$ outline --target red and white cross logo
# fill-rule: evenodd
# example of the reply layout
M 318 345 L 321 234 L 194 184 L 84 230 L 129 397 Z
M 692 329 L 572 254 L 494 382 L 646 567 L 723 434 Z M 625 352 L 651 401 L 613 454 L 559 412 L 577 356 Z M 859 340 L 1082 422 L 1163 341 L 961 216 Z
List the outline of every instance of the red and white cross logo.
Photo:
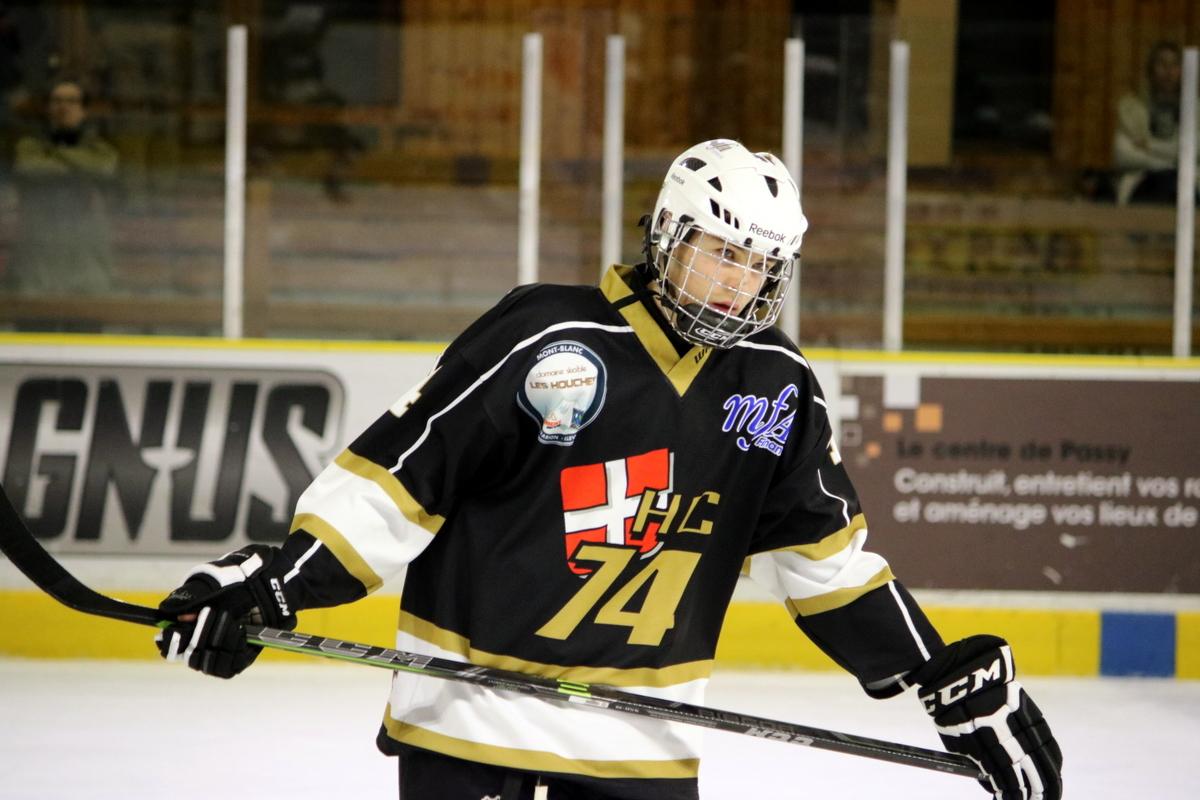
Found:
M 642 532 L 633 532 L 632 527 L 644 494 L 648 489 L 657 492 L 655 506 L 666 507 L 672 488 L 672 454 L 664 448 L 638 455 L 594 464 L 571 467 L 561 470 L 560 481 L 563 502 L 566 555 L 570 569 L 581 576 L 591 573 L 591 568 L 580 566 L 571 560 L 578 547 L 585 542 L 629 546 L 637 546 L 642 556 L 658 548 L 658 523 L 650 522 Z

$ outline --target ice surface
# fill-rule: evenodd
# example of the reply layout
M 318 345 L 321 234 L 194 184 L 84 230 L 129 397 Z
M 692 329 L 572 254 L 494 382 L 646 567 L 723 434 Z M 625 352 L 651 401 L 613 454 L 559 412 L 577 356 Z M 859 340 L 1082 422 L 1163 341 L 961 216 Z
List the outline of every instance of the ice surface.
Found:
M 279 798 L 395 798 L 394 761 L 377 754 L 373 742 L 385 700 L 388 672 L 347 665 L 259 664 L 232 681 L 215 680 L 160 662 L 48 661 L 0 659 L 0 798 L 7 800 L 81 799 L 98 800 Z M 1066 797 L 1081 800 L 1194 798 L 1200 783 L 1200 681 L 1032 678 L 1025 682 L 1053 724 L 1066 754 Z M 970 779 L 731 734 L 710 733 L 701 779 L 704 800 L 892 798 L 987 798 Z M 909 744 L 938 748 L 936 735 L 913 695 L 872 702 L 848 676 L 832 674 L 719 672 L 709 688 L 709 705 Z

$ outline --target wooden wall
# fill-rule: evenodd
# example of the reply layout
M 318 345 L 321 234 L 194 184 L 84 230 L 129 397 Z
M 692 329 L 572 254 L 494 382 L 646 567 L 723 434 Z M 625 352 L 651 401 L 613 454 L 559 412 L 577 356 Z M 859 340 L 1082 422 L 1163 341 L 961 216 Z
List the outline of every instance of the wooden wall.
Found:
M 603 120 L 605 37 L 618 32 L 626 38 L 626 145 L 632 150 L 677 147 L 693 140 L 719 135 L 736 136 L 763 147 L 778 146 L 781 111 L 783 44 L 790 32 L 790 4 L 784 0 L 666 0 L 653 4 L 624 0 L 406 0 L 400 46 L 401 102 L 406 117 L 429 127 L 428 149 L 458 154 L 465 152 L 487 157 L 513 156 L 519 145 L 522 34 L 533 31 L 543 33 L 543 151 L 549 158 L 599 155 Z
M 1068 166 L 1105 169 L 1110 167 L 1116 103 L 1121 95 L 1138 87 L 1145 73 L 1146 56 L 1155 42 L 1168 39 L 1184 46 L 1200 46 L 1200 3 L 1195 0 L 1057 0 L 1054 88 L 1054 153 L 1056 160 Z
M 954 126 L 955 58 L 958 27 L 958 0 L 898 0 L 895 7 L 896 33 L 910 44 L 910 65 L 908 139 L 908 159 L 911 166 L 940 166 L 949 164 L 952 156 L 952 139 Z M 888 52 L 878 54 L 888 60 L 890 69 L 890 47 Z M 886 98 L 887 85 L 878 88 Z
M 626 143 L 631 153 L 675 149 L 684 143 L 718 135 L 733 135 L 758 148 L 779 147 L 783 41 L 791 32 L 791 1 L 775 0 L 403 0 L 396 69 L 402 87 L 400 109 L 393 115 L 407 126 L 402 153 L 510 159 L 518 150 L 521 76 L 521 34 L 538 30 L 544 35 L 544 109 L 543 150 L 549 158 L 597 157 L 602 127 L 605 36 L 623 33 L 627 46 Z M 1139 85 L 1150 46 L 1163 38 L 1188 46 L 1200 45 L 1200 0 L 1056 0 L 1053 90 L 1054 160 L 1069 169 L 1110 167 L 1116 98 Z M 952 0 L 874 0 L 874 16 L 896 15 L 898 24 L 915 40 L 952 30 Z M 924 121 L 937 130 L 909 132 L 916 163 L 944 164 L 948 153 L 949 114 L 940 107 Z M 950 89 L 934 87 L 937 99 L 952 94 L 954 66 L 945 59 L 918 75 L 922 53 L 913 52 L 914 92 L 944 71 Z M 886 102 L 886 35 L 873 55 L 877 102 Z M 255 18 L 262 0 L 223 0 L 231 14 Z M 934 49 L 943 56 L 950 51 L 939 38 Z

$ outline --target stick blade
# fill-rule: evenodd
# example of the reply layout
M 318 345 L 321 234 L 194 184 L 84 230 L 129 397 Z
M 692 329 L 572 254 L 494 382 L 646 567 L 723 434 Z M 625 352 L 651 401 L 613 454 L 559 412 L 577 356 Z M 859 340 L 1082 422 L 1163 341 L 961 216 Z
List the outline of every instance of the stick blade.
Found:
M 124 602 L 98 593 L 83 584 L 63 568 L 36 539 L 12 504 L 2 486 L 0 486 L 0 549 L 22 573 L 41 589 L 64 605 L 82 612 L 145 625 L 157 626 L 161 618 L 156 610 Z

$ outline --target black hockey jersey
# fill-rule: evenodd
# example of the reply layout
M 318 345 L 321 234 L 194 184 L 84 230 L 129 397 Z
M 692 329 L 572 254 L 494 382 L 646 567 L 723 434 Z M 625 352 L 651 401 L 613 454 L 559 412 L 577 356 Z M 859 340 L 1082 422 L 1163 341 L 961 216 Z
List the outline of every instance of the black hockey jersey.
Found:
M 298 502 L 293 530 L 313 535 L 337 558 L 339 575 L 304 574 L 307 585 L 326 585 L 325 596 L 351 600 L 406 567 L 396 648 L 561 679 L 598 683 L 690 703 L 701 703 L 724 614 L 743 566 L 781 600 L 812 639 L 878 696 L 900 690 L 896 678 L 921 663 L 940 642 L 922 613 L 894 579 L 884 559 L 865 550 L 866 522 L 836 449 L 822 394 L 805 359 L 783 335 L 769 329 L 726 350 L 676 347 L 634 270 L 616 266 L 598 288 L 539 285 L 517 288 L 450 345 L 426 381 L 399 401 L 320 474 Z M 469 685 L 396 673 L 381 741 L 401 742 L 467 759 L 526 769 L 607 777 L 695 777 L 702 730 L 674 723 L 552 704 Z

